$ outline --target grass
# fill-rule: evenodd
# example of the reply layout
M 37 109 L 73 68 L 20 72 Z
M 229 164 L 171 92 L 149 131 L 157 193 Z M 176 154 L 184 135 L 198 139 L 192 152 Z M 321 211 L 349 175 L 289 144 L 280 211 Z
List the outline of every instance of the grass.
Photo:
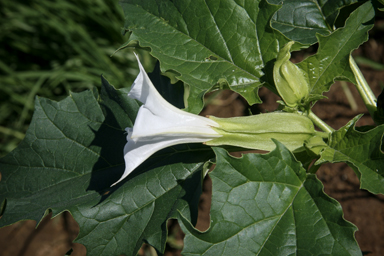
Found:
M 100 76 L 103 75 L 117 88 L 131 85 L 138 72 L 136 61 L 131 51 L 123 50 L 111 56 L 114 52 L 125 40 L 121 33 L 124 20 L 122 11 L 117 0 L 23 0 L 0 0 L 0 65 L 0 157 L 8 153 L 16 147 L 23 138 L 31 120 L 34 108 L 34 100 L 37 95 L 55 100 L 59 100 L 67 96 L 70 91 L 78 92 L 100 85 Z

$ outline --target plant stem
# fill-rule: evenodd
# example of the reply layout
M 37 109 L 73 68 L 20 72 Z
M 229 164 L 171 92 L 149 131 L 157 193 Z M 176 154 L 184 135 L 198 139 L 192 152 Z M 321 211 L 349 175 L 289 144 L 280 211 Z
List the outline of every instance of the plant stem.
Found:
M 377 109 L 376 106 L 376 98 L 360 70 L 352 56 L 351 55 L 349 59 L 350 63 L 350 66 L 354 74 L 356 81 L 357 82 L 356 87 L 366 106 L 369 112 L 372 117 L 374 116 L 374 111 L 375 113 Z
M 358 109 L 357 103 L 356 102 L 346 82 L 344 81 L 340 81 L 341 85 L 345 95 L 346 96 L 352 110 L 355 111 Z
M 327 133 L 328 134 L 333 132 L 335 130 L 323 121 L 310 110 L 308 112 L 308 118 L 310 118 L 313 123 L 323 131 Z

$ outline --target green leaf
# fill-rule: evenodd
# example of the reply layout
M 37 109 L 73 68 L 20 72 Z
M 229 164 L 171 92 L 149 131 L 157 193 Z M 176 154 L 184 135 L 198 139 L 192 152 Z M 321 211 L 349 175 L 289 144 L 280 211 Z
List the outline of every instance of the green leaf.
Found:
M 366 2 L 354 11 L 347 20 L 345 27 L 338 29 L 329 36 L 318 35 L 319 47 L 317 54 L 309 57 L 297 65 L 307 74 L 311 89 L 310 93 L 313 97 L 321 95 L 323 92 L 328 91 L 335 80 L 345 80 L 356 83 L 354 76 L 349 64 L 349 57 L 352 51 L 368 39 L 368 31 L 373 27 L 374 11 L 371 2 Z
M 217 158 L 217 166 L 210 175 L 212 179 L 212 186 L 213 190 L 211 212 L 211 226 L 206 232 L 196 231 L 181 213 L 179 217 L 181 226 L 185 234 L 183 255 L 282 255 L 362 255 L 354 238 L 355 226 L 343 219 L 341 206 L 338 202 L 324 194 L 321 182 L 312 174 L 306 174 L 300 163 L 296 161 L 293 155 L 280 143 L 276 141 L 276 149 L 268 154 L 247 154 L 239 158 L 230 157 L 224 149 L 214 148 Z
M 75 241 L 86 245 L 88 255 L 136 255 L 144 241 L 153 246 L 160 252 L 164 252 L 167 235 L 167 219 L 176 217 L 177 211 L 181 211 L 195 224 L 197 219 L 197 208 L 199 197 L 201 193 L 202 173 L 202 158 L 211 152 L 200 148 L 191 148 L 186 146 L 182 149 L 172 148 L 161 152 L 138 168 L 132 176 L 123 185 L 104 192 L 112 194 L 105 199 L 95 198 L 87 203 L 74 205 L 70 210 L 80 226 L 80 233 Z
M 241 94 L 251 104 L 262 102 L 257 93 L 259 86 L 265 85 L 274 90 L 272 75 L 273 60 L 279 51 L 288 41 L 282 34 L 270 28 L 269 22 L 272 16 L 280 7 L 268 4 L 265 0 L 257 1 L 239 1 L 231 0 L 219 1 L 189 0 L 185 1 L 177 0 L 173 1 L 163 0 L 122 0 L 121 4 L 125 15 L 125 30 L 130 32 L 130 38 L 122 47 L 133 47 L 150 48 L 152 55 L 160 60 L 162 72 L 169 71 L 180 74 L 176 77 L 183 81 L 189 88 L 187 111 L 199 113 L 203 106 L 202 99 L 205 93 L 211 90 L 221 88 L 229 88 Z
M 281 8 L 276 12 L 271 21 L 271 26 L 282 33 L 290 39 L 304 44 L 312 44 L 317 41 L 316 34 L 328 35 L 332 31 L 326 21 L 323 13 L 317 1 L 286 0 L 285 0 Z
M 284 0 L 281 8 L 276 12 L 271 21 L 271 26 L 281 32 L 290 39 L 304 44 L 312 44 L 317 42 L 316 33 L 320 34 L 324 36 L 329 35 L 333 30 L 333 26 L 341 8 L 354 3 L 358 0 L 334 1 L 336 0 L 317 0 L 313 1 L 305 0 Z M 269 1 L 272 3 L 277 4 L 282 1 Z
M 122 183 L 110 189 L 110 185 L 120 178 L 124 170 L 123 150 L 126 140 L 125 127 L 132 126 L 139 107 L 138 103 L 126 96 L 127 90 L 116 90 L 103 78 L 100 96 L 96 90 L 74 93 L 60 102 L 56 102 L 37 97 L 33 119 L 25 138 L 15 150 L 0 160 L 0 167 L 2 178 L 0 185 L 0 203 L 5 202 L 4 213 L 0 221 L 1 227 L 25 219 L 32 219 L 38 223 L 48 211 L 52 211 L 54 216 L 68 209 L 80 225 L 80 233 L 77 241 L 86 245 L 88 255 L 135 255 L 144 241 L 148 242 L 159 251 L 164 251 L 167 234 L 166 223 L 168 219 L 176 217 L 175 211 L 180 211 L 195 224 L 197 217 L 197 203 L 201 193 L 202 167 L 205 161 L 213 156 L 212 149 L 201 144 L 182 145 L 165 149 L 152 156 L 139 167 Z
M 336 163 L 337 162 L 346 162 L 356 173 L 360 180 L 360 185 L 362 189 L 365 189 L 375 194 L 379 193 L 384 194 L 384 155 L 381 149 L 384 130 L 384 125 L 381 125 L 375 128 L 365 132 L 360 132 L 355 130 L 355 125 L 361 116 L 361 114 L 352 120 L 346 125 L 338 130 L 333 132 L 328 143 L 330 145 L 321 153 L 321 157 L 315 164 L 320 164 L 326 162 Z
M 47 209 L 51 209 L 54 216 L 65 210 L 71 201 L 85 202 L 87 197 L 94 196 L 99 193 L 92 191 L 86 191 L 93 168 L 98 169 L 105 168 L 115 163 L 117 157 L 100 157 L 102 140 L 95 143 L 96 131 L 101 129 L 104 118 L 102 111 L 96 99 L 99 95 L 94 91 L 86 91 L 82 93 L 73 93 L 68 97 L 60 102 L 56 102 L 41 98 L 36 98 L 34 115 L 25 138 L 17 148 L 0 160 L 0 167 L 2 178 L 0 185 L 0 201 L 6 200 L 5 212 L 0 221 L 2 226 L 11 224 L 19 220 L 30 219 L 39 222 Z M 104 127 L 113 130 L 114 134 L 121 134 L 116 147 L 123 146 L 124 137 L 121 130 L 117 133 L 114 128 Z M 109 139 L 116 138 L 116 135 Z

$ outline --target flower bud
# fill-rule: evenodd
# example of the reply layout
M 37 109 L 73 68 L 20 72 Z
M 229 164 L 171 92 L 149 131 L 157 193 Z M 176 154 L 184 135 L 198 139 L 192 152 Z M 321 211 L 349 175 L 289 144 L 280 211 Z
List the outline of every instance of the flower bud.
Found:
M 291 41 L 284 46 L 279 53 L 276 60 L 273 71 L 274 80 L 277 90 L 287 106 L 291 107 L 295 107 L 301 102 L 307 98 L 309 94 L 309 87 L 307 82 L 301 69 L 291 62 L 289 60 L 291 56 L 290 51 L 291 47 L 295 42 Z
M 305 116 L 292 113 L 280 112 L 275 112 L 244 117 L 224 118 L 219 118 L 211 116 L 209 118 L 216 122 L 219 126 L 211 128 L 221 135 L 221 137 L 214 138 L 204 144 L 212 146 L 225 145 L 230 145 L 244 148 L 265 150 L 270 151 L 275 148 L 275 144 L 271 139 L 273 138 L 281 142 L 289 149 L 298 151 L 303 150 L 304 142 L 316 135 L 313 123 L 310 119 Z

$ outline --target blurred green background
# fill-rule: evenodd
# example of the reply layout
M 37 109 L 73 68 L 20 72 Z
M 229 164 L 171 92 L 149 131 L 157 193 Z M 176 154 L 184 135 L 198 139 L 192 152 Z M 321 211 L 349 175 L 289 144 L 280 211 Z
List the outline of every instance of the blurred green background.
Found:
M 0 157 L 14 149 L 23 138 L 32 117 L 34 106 L 35 95 L 55 100 L 59 100 L 67 96 L 70 91 L 78 92 L 100 85 L 100 75 L 104 76 L 117 88 L 131 85 L 138 73 L 136 61 L 131 50 L 122 50 L 110 57 L 125 40 L 121 32 L 124 20 L 122 11 L 116 0 L 0 0 Z M 143 62 L 151 62 L 147 53 Z

